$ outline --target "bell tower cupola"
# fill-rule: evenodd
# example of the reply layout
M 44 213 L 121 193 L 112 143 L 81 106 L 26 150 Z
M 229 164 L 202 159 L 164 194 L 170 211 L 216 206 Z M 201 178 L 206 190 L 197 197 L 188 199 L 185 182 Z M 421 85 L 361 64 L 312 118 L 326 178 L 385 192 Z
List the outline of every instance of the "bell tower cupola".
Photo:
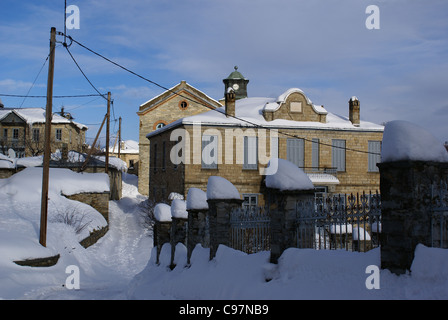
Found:
M 244 78 L 244 76 L 238 71 L 238 67 L 236 66 L 233 68 L 235 69 L 227 78 L 223 79 L 223 81 L 225 85 L 224 96 L 225 96 L 228 91 L 229 88 L 232 88 L 235 93 L 235 98 L 236 100 L 244 98 L 247 98 L 247 85 L 249 81 L 248 79 Z

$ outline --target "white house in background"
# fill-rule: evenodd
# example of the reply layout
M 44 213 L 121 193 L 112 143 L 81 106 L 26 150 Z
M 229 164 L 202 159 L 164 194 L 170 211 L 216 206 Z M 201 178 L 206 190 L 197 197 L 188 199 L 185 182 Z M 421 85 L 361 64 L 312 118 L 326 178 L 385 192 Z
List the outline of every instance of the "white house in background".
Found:
M 121 141 L 120 146 L 120 151 L 118 143 L 109 149 L 110 155 L 117 157 L 119 152 L 120 154 L 119 158 L 127 164 L 128 170 L 127 172 L 129 173 L 138 175 L 139 157 L 139 142 L 132 140 L 124 140 L 126 141 Z

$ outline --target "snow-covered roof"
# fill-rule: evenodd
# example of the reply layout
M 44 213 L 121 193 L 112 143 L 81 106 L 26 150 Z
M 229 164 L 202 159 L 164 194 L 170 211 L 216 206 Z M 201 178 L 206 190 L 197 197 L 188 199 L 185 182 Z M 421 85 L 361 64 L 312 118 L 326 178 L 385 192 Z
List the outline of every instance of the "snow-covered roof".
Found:
M 12 109 L 8 108 L 6 109 L 0 109 L 0 120 L 7 116 L 11 113 L 13 113 L 25 121 L 26 123 L 31 125 L 37 123 L 46 123 L 46 116 L 45 114 L 46 110 L 42 108 L 22 108 Z M 88 130 L 88 127 L 82 124 L 75 122 L 64 117 L 56 113 L 54 113 L 52 117 L 52 124 L 58 124 L 65 123 L 67 124 L 72 123 L 80 129 Z
M 309 101 L 317 113 L 326 114 L 326 123 L 311 121 L 298 121 L 283 119 L 276 119 L 268 122 L 263 115 L 263 109 L 268 108 L 277 108 L 280 101 L 284 101 L 290 93 L 297 92 L 303 93 L 301 89 L 293 88 L 286 91 L 278 97 L 273 98 L 265 97 L 258 97 L 241 99 L 236 101 L 235 112 L 235 117 L 227 117 L 225 113 L 225 107 L 220 108 L 180 119 L 169 124 L 162 128 L 147 134 L 147 138 L 165 131 L 180 125 L 191 125 L 196 124 L 216 126 L 229 126 L 250 127 L 257 126 L 271 129 L 293 129 L 298 128 L 336 130 L 371 131 L 384 131 L 384 126 L 370 122 L 361 120 L 359 126 L 355 126 L 347 117 L 341 116 L 327 111 L 321 106 L 314 105 Z
M 131 140 L 126 140 L 122 142 L 120 150 L 120 153 L 125 154 L 138 154 L 139 152 L 139 144 L 137 141 Z M 113 153 L 118 153 L 118 144 L 116 144 L 116 145 L 109 148 L 109 151 Z

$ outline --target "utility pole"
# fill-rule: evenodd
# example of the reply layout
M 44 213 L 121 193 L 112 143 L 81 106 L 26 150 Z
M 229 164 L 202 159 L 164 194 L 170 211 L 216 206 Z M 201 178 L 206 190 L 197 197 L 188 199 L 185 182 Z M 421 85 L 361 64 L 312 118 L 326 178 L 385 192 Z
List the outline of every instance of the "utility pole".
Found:
M 121 146 L 121 123 L 122 119 L 123 118 L 119 117 L 119 123 L 118 140 L 118 158 L 120 158 Z
M 42 187 L 41 210 L 40 233 L 39 243 L 46 248 L 47 224 L 48 202 L 49 172 L 49 167 L 51 152 L 51 148 L 50 144 L 51 138 L 52 105 L 54 70 L 55 57 L 56 35 L 56 27 L 51 27 L 50 49 L 49 68 L 48 72 L 47 89 L 46 115 L 45 130 L 44 152 L 43 167 Z
M 108 92 L 107 105 L 107 115 L 106 134 L 106 156 L 105 173 L 108 173 L 109 161 L 109 146 L 110 126 L 110 108 L 111 98 L 111 94 L 112 93 Z

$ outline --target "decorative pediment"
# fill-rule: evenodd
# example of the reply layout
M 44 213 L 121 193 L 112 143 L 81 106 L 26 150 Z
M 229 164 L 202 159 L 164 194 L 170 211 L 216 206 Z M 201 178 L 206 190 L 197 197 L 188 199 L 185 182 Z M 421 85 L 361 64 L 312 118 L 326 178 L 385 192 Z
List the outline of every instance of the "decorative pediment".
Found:
M 276 101 L 267 103 L 263 109 L 263 116 L 268 121 L 272 121 L 278 119 L 297 121 L 308 121 L 326 123 L 326 118 L 327 112 L 323 106 L 314 105 L 311 100 L 307 97 L 301 89 L 293 88 L 288 90 L 278 97 Z
M 26 122 L 23 118 L 18 115 L 13 111 L 10 111 L 5 117 L 1 119 L 1 123 L 4 124 L 12 125 L 19 124 L 26 124 Z

